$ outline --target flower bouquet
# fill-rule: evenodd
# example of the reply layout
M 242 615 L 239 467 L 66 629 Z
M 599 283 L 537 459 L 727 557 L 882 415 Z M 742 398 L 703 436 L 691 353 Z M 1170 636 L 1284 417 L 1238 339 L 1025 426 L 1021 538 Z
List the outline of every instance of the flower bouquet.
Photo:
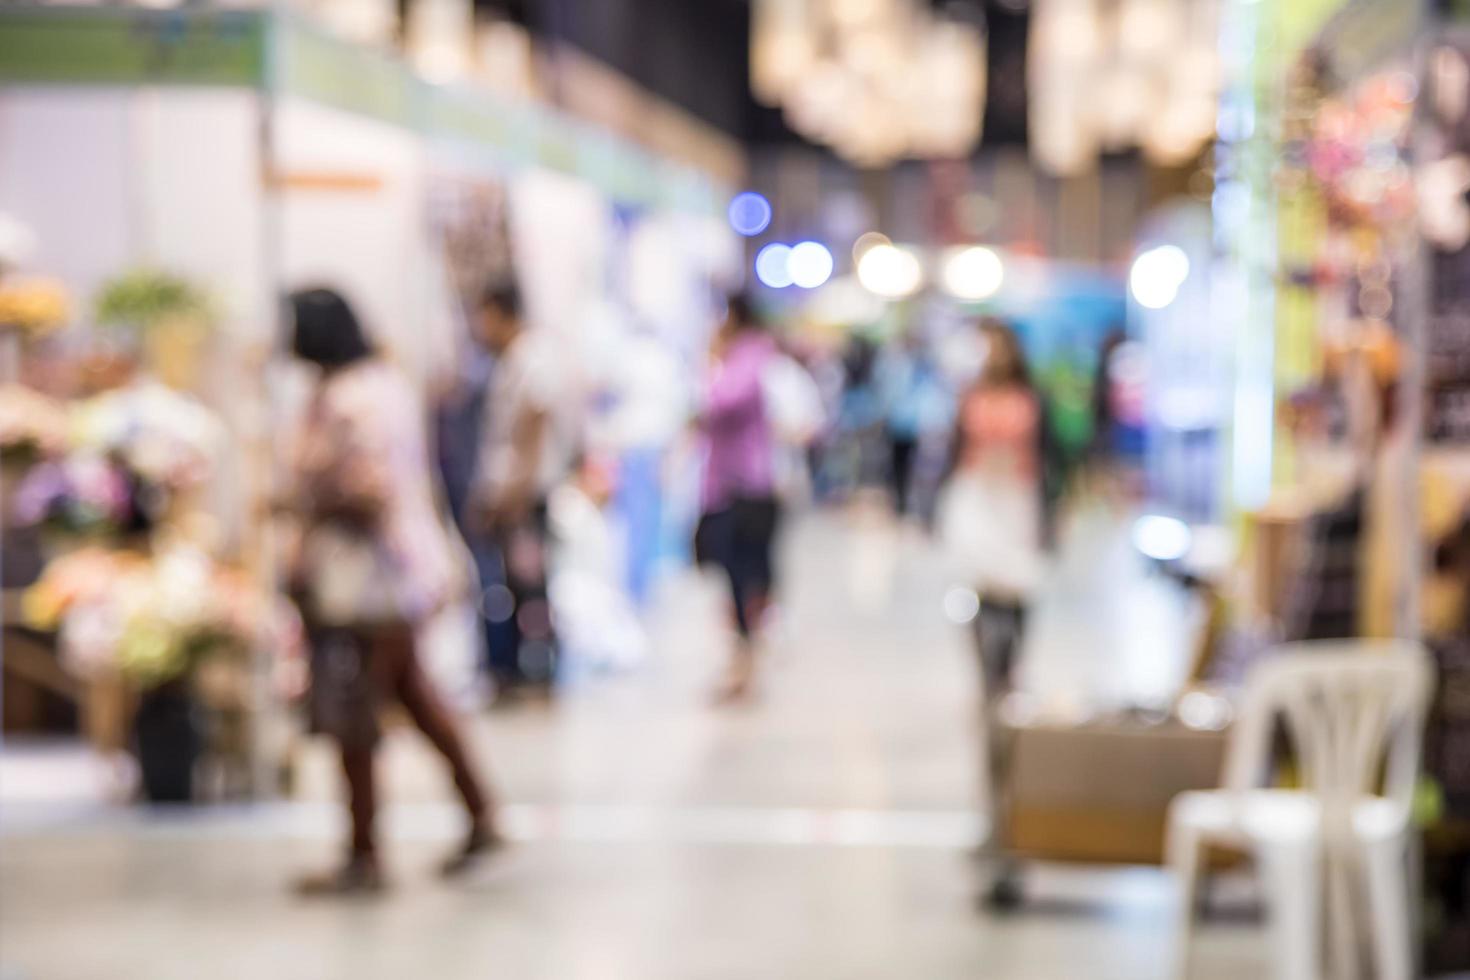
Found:
M 184 802 L 193 798 L 193 771 L 206 740 L 203 719 L 239 718 L 248 704 L 250 651 L 265 642 L 287 650 L 300 645 L 299 621 L 289 603 L 255 588 L 242 572 L 218 564 L 197 548 L 175 544 L 149 555 L 96 547 L 84 548 L 54 560 L 22 599 L 22 614 L 32 627 L 57 630 L 62 665 L 89 685 L 105 687 L 121 683 L 138 694 L 134 738 L 147 796 L 154 801 Z
M 11 515 L 21 526 L 38 526 L 56 533 L 87 536 L 136 535 L 148 533 L 172 513 L 176 502 L 209 480 L 223 432 L 214 414 L 192 399 L 156 383 L 145 382 L 89 399 L 72 408 L 67 428 L 68 451 L 63 457 L 34 466 L 17 487 Z
M 144 485 L 166 495 L 178 494 L 202 485 L 212 473 L 216 456 L 223 439 L 223 431 L 215 414 L 195 400 L 156 382 L 143 382 L 89 399 L 75 408 L 70 432 L 72 444 L 86 451 L 100 452 L 118 463 Z
M 255 587 L 241 571 L 217 563 L 197 548 L 176 544 L 155 555 L 90 546 L 57 558 L 23 596 L 22 613 L 29 626 L 59 631 L 63 664 L 81 680 L 118 675 L 143 691 L 186 677 L 208 657 L 241 655 L 263 640 L 286 642 L 293 631 L 294 615 L 284 603 Z
M 66 411 L 55 401 L 23 385 L 0 385 L 0 463 L 8 467 L 24 467 L 61 452 L 67 444 L 68 420 Z
M 50 279 L 26 278 L 0 283 L 0 332 L 14 331 L 23 337 L 34 338 L 46 335 L 61 327 L 65 323 L 69 308 L 66 293 L 60 283 Z
M 104 456 L 94 453 L 77 453 L 33 466 L 20 482 L 13 499 L 9 516 L 21 527 L 34 527 L 51 534 L 92 538 L 145 533 L 150 526 L 145 513 L 138 507 L 138 496 L 125 471 Z

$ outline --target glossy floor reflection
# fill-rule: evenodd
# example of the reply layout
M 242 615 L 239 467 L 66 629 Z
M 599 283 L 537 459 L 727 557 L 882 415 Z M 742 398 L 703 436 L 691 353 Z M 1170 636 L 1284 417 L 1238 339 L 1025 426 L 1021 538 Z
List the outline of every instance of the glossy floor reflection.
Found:
M 1153 870 L 1035 869 L 1027 911 L 1003 918 L 976 912 L 969 850 L 984 832 L 976 811 L 972 665 L 964 632 L 943 617 L 944 569 L 921 537 L 864 510 L 802 518 L 788 534 L 786 617 L 770 652 L 760 701 L 739 711 L 713 711 L 706 703 L 726 639 L 715 626 L 719 592 L 694 576 L 674 582 L 660 601 L 654 657 L 637 673 L 583 682 L 557 705 L 477 717 L 475 742 L 506 799 L 515 848 L 473 880 L 452 886 L 434 880 L 430 867 L 456 830 L 445 783 L 431 755 L 408 733 L 393 735 L 385 763 L 393 891 L 380 901 L 303 905 L 285 891 L 293 872 L 331 859 L 340 827 L 331 754 L 321 744 L 303 747 L 296 799 L 268 806 L 162 815 L 89 803 L 75 774 L 38 787 L 35 773 L 85 771 L 67 749 L 41 764 L 32 748 L 9 745 L 0 779 L 0 977 L 130 980 L 212 977 L 326 978 L 475 977 L 552 978 L 955 978 L 1161 977 L 1168 941 L 1167 882 Z M 1167 589 L 1143 577 L 1116 521 L 1095 513 L 1074 521 L 1054 583 L 1040 607 L 1024 681 L 1053 697 L 1151 698 L 1184 669 L 1181 613 Z M 1197 959 L 1199 977 L 1259 975 L 1265 967 L 1259 933 L 1248 922 L 1207 926 Z

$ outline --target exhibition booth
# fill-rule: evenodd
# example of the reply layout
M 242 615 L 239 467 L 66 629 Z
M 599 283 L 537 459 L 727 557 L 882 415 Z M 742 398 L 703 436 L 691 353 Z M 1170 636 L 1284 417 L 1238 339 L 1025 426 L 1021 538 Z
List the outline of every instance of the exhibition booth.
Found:
M 11 6 L 0 12 L 0 200 L 6 235 L 0 265 L 6 405 L 6 725 L 21 730 L 83 729 L 109 751 L 129 743 L 138 695 L 187 682 L 207 701 L 203 647 L 232 647 L 231 674 L 217 685 L 232 720 L 199 734 L 240 770 L 224 781 L 232 793 L 268 792 L 282 741 L 271 714 L 271 662 L 288 626 L 277 623 L 271 525 L 289 429 L 306 395 L 305 377 L 284 358 L 283 296 L 293 288 L 327 284 L 348 295 L 379 345 L 429 397 L 451 385 L 470 359 L 466 317 L 487 280 L 515 277 L 531 324 L 561 341 L 573 392 L 589 409 L 583 447 L 614 460 L 666 450 L 674 431 L 627 421 L 641 350 L 653 349 L 678 364 L 702 350 L 721 294 L 740 279 L 741 249 L 722 217 L 730 192 L 721 179 L 538 104 L 423 79 L 394 57 L 332 37 L 287 10 Z M 151 635 L 157 648 L 127 660 L 117 631 L 82 658 L 46 652 L 71 645 L 89 588 L 127 574 L 139 577 L 137 604 L 167 621 L 168 580 L 226 580 L 199 621 Z M 428 653 L 454 687 L 470 684 L 473 610 L 446 613 Z M 113 512 L 86 496 L 75 470 L 104 457 L 120 482 Z M 48 497 L 34 480 L 29 521 L 17 521 L 13 505 L 41 464 L 56 464 Z M 165 444 L 172 468 L 152 473 L 142 457 Z

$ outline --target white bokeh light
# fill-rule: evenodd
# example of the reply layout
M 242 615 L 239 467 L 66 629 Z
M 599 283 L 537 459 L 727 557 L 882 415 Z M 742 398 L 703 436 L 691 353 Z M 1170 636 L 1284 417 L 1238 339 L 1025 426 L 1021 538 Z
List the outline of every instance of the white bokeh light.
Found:
M 971 246 L 957 249 L 949 253 L 943 266 L 943 282 L 947 292 L 958 299 L 972 301 L 988 299 L 998 292 L 1004 280 L 1004 266 L 998 254 L 991 249 L 981 246 Z
M 910 295 L 918 289 L 922 281 L 922 271 L 918 259 L 909 250 L 890 244 L 878 244 L 867 250 L 857 264 L 857 275 L 861 284 L 875 294 L 892 299 L 902 298 Z
M 1180 288 L 1189 275 L 1190 267 L 1188 256 L 1176 245 L 1163 245 L 1145 251 L 1136 257 L 1130 270 L 1129 287 L 1132 294 L 1139 304 L 1148 309 L 1162 309 L 1170 305 L 1177 296 Z
M 822 244 L 812 241 L 804 241 L 792 247 L 788 262 L 788 271 L 794 285 L 804 288 L 815 288 L 827 282 L 833 272 L 834 262 L 831 252 Z
M 766 286 L 779 289 L 792 285 L 793 281 L 790 265 L 792 250 L 788 245 L 781 243 L 773 243 L 765 246 L 758 253 L 755 260 L 755 270 L 757 278 Z
M 1143 515 L 1135 521 L 1132 530 L 1132 542 L 1139 552 L 1148 557 L 1160 561 L 1177 561 L 1189 553 L 1192 537 L 1190 529 L 1184 522 L 1175 518 L 1159 515 Z
M 852 248 L 852 255 L 854 263 L 860 262 L 864 254 L 871 249 L 880 245 L 892 245 L 891 241 L 886 235 L 876 231 L 870 231 L 863 234 L 856 239 Z
M 950 588 L 943 597 L 943 606 L 946 617 L 952 622 L 960 625 L 973 621 L 978 614 L 980 605 L 979 597 L 973 589 L 958 585 Z

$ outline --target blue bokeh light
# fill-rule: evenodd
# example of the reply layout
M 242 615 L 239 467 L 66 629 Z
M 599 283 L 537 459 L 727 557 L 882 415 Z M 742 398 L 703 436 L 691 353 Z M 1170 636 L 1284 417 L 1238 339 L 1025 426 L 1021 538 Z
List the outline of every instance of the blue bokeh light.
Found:
M 790 267 L 792 248 L 784 243 L 771 243 L 761 249 L 755 258 L 755 272 L 758 279 L 766 286 L 779 289 L 791 286 L 794 282 Z
M 728 213 L 729 222 L 734 230 L 741 235 L 749 237 L 760 234 L 770 225 L 772 218 L 772 206 L 763 195 L 753 191 L 745 191 L 735 196 L 729 204 Z

